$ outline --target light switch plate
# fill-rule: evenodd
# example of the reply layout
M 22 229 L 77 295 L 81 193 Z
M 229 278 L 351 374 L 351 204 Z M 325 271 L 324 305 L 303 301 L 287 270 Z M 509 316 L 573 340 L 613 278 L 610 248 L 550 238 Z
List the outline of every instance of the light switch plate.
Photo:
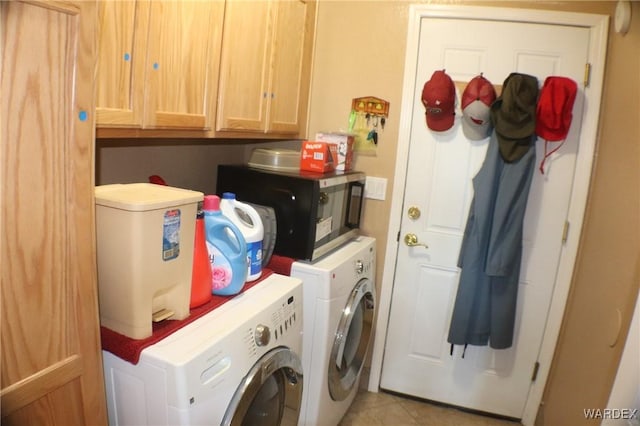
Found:
M 386 178 L 375 177 L 367 176 L 365 183 L 365 198 L 380 200 L 385 200 L 386 196 L 387 180 Z

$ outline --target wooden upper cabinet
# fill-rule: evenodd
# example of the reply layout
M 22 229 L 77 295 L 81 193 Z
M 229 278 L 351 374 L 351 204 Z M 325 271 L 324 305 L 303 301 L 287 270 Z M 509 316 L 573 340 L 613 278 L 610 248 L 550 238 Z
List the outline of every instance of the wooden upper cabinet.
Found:
M 267 130 L 276 133 L 298 133 L 306 123 L 311 71 L 311 57 L 314 38 L 316 5 L 310 2 L 304 3 L 298 1 L 279 1 L 277 17 L 274 33 L 274 47 L 272 57 L 272 74 L 270 91 L 271 99 L 269 110 L 269 121 Z
M 145 68 L 147 53 L 146 45 L 148 32 L 149 14 L 149 3 L 145 2 L 108 0 L 98 2 L 98 50 L 96 88 L 96 122 L 99 127 L 142 127 L 142 121 L 144 104 Z
M 98 127 L 118 127 L 152 129 L 166 128 L 170 129 L 205 130 L 212 129 L 215 115 L 220 46 L 225 3 L 221 1 L 127 0 L 109 0 L 99 2 L 100 10 L 97 111 Z
M 1 52 L 0 142 L 0 248 L 0 326 L 1 425 L 105 425 L 107 421 L 99 329 L 94 207 L 94 92 L 94 81 L 96 54 L 96 2 L 84 0 L 57 2 L 31 1 L 0 1 Z
M 217 0 L 180 1 L 170 0 L 153 0 L 151 3 L 145 88 L 146 96 L 144 128 L 155 128 L 211 129 L 214 122 L 222 27 L 225 2 Z
M 316 3 L 297 1 L 249 1 L 227 0 L 223 36 L 216 129 L 223 132 L 232 131 L 297 135 L 305 130 L 315 23 Z
M 268 87 L 270 44 L 269 34 L 273 11 L 272 2 L 228 0 L 226 8 L 223 34 L 218 103 L 217 130 L 265 131 L 266 123 L 266 99 Z

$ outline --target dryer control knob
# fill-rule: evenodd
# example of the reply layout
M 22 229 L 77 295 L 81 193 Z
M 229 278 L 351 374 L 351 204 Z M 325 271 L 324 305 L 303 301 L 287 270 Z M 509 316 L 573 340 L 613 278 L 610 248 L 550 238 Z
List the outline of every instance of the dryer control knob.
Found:
M 364 264 L 361 260 L 357 260 L 355 263 L 355 270 L 357 274 L 362 274 L 364 270 Z
M 270 330 L 268 326 L 260 324 L 255 327 L 254 337 L 255 341 L 258 346 L 264 346 L 268 344 L 270 340 Z

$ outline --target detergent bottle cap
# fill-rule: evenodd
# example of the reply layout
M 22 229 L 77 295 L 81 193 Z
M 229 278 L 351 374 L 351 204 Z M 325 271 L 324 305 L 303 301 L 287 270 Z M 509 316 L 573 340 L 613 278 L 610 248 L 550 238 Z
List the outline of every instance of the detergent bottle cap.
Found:
M 222 195 L 222 199 L 236 200 L 236 196 L 235 193 L 229 192 L 224 192 Z
M 207 211 L 219 211 L 220 209 L 220 198 L 216 195 L 206 195 L 205 197 L 204 195 L 204 200 L 203 209 Z

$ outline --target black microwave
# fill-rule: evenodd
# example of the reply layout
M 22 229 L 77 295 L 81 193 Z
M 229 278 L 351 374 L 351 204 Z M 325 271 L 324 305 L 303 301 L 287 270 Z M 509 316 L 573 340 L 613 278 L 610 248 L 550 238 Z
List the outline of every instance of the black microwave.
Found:
M 334 249 L 358 235 L 363 205 L 365 177 L 364 173 L 355 171 L 320 174 L 301 171 L 292 173 L 259 169 L 241 165 L 219 165 L 217 177 L 217 193 L 234 192 L 239 201 L 272 207 L 275 211 L 277 232 L 274 253 L 295 259 L 312 261 Z

